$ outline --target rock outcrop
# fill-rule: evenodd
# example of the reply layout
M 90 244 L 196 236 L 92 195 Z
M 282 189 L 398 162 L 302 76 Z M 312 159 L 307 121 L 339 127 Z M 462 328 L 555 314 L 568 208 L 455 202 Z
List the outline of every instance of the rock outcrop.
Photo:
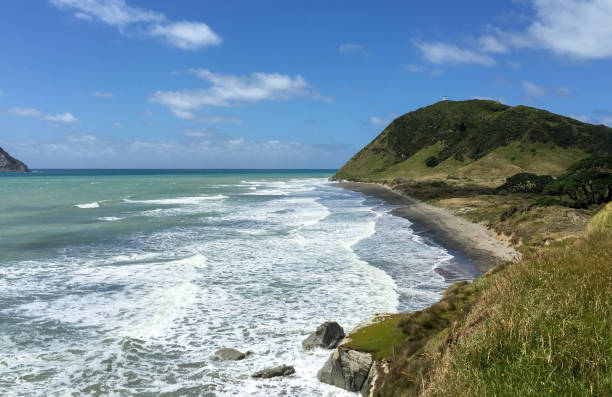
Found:
M 1 148 L 0 149 L 0 172 L 30 172 L 29 168 L 22 162 L 14 158 Z
M 232 360 L 234 361 L 241 360 L 252 354 L 252 352 L 250 352 L 244 353 L 232 348 L 223 348 L 215 352 L 215 356 L 223 360 Z
M 338 347 L 332 354 L 316 376 L 321 382 L 345 389 L 352 392 L 360 392 L 365 396 L 369 395 L 369 391 L 373 374 L 371 374 L 374 361 L 371 354 L 354 350 Z
M 276 377 L 285 376 L 291 375 L 295 373 L 294 366 L 282 365 L 276 367 L 270 368 L 255 372 L 251 376 L 254 378 L 264 378 L 264 379 Z
M 310 350 L 319 347 L 327 349 L 332 349 L 338 346 L 341 340 L 345 337 L 345 333 L 342 327 L 336 322 L 325 322 L 317 328 L 315 332 L 306 338 L 302 343 L 303 348 L 306 350 Z

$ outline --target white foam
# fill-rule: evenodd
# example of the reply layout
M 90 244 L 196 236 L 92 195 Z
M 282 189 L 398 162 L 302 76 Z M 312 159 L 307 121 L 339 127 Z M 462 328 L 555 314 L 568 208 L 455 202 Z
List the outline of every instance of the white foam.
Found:
M 109 222 L 116 221 L 124 219 L 125 218 L 120 217 L 110 216 L 108 217 L 102 217 L 96 218 L 97 220 Z
M 196 205 L 209 200 L 222 200 L 228 198 L 228 196 L 220 194 L 218 195 L 210 196 L 206 196 L 184 197 L 164 199 L 142 200 L 136 200 L 124 199 L 123 201 L 127 203 L 155 204 L 162 205 Z
M 82 209 L 86 209 L 99 208 L 100 206 L 98 202 L 91 202 L 93 203 L 77 204 L 75 206 Z
M 238 200 L 230 207 L 228 202 L 187 197 L 134 201 L 163 207 L 140 213 L 158 216 L 215 211 L 213 215 L 195 219 L 157 222 L 141 219 L 147 227 L 119 237 L 114 246 L 75 247 L 57 258 L 0 267 L 0 290 L 12 297 L 36 297 L 19 301 L 11 311 L 15 318 L 29 318 L 38 323 L 52 322 L 76 331 L 78 338 L 54 338 L 45 345 L 46 358 L 39 349 L 0 343 L 6 355 L 6 373 L 34 374 L 57 371 L 47 379 L 34 383 L 21 382 L 7 391 L 28 395 L 60 393 L 68 388 L 82 391 L 87 385 L 104 384 L 111 392 L 135 393 L 134 383 L 140 393 L 164 393 L 204 385 L 211 386 L 210 392 L 219 396 L 264 396 L 288 394 L 306 396 L 351 396 L 355 395 L 319 382 L 315 375 L 330 354 L 326 350 L 303 351 L 299 343 L 319 324 L 330 319 L 340 322 L 346 331 L 377 312 L 398 311 L 400 294 L 413 297 L 420 306 L 432 301 L 442 286 L 430 269 L 448 257 L 438 246 L 428 250 L 423 241 L 413 241 L 405 223 L 396 222 L 357 193 L 347 192 L 333 186 L 321 178 L 278 181 L 245 181 L 242 191 L 283 191 L 283 195 Z M 295 366 L 297 372 L 293 377 L 255 381 L 244 374 L 284 362 Z M 222 346 L 255 351 L 254 356 L 230 365 L 209 358 Z M 404 278 L 392 278 L 388 272 L 369 264 L 361 249 L 391 264 Z M 124 342 L 138 339 L 135 353 L 126 348 Z M 171 200 L 184 200 L 172 208 L 160 206 Z M 179 366 L 190 363 L 202 363 L 197 368 Z M 38 300 L 42 291 L 53 299 Z M 75 349 L 84 350 L 82 354 L 69 353 Z M 159 223 L 160 229 L 148 228 Z
M 242 193 L 242 195 L 258 195 L 266 196 L 264 195 L 275 196 L 284 196 L 288 194 L 288 192 L 283 190 L 277 189 L 263 189 L 259 190 L 245 193 Z

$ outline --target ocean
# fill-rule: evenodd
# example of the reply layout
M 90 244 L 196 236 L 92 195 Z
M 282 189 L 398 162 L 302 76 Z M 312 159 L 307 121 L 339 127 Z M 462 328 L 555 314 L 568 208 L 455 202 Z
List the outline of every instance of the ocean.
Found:
M 377 199 L 340 188 L 328 179 L 334 170 L 241 171 L 171 170 L 42 170 L 29 174 L 0 174 L 0 396 L 116 395 L 121 396 L 348 396 L 354 395 L 316 381 L 316 373 L 331 351 L 304 352 L 300 342 L 323 321 L 338 321 L 347 331 L 377 313 L 419 310 L 437 301 L 451 281 L 472 278 L 478 273 L 459 253 L 449 252 L 425 234 L 415 232 L 408 220 L 389 214 L 393 207 Z M 295 366 L 295 376 L 265 380 L 251 379 L 250 373 L 282 363 Z M 249 359 L 233 362 L 215 360 L 213 352 L 225 346 L 255 353 Z

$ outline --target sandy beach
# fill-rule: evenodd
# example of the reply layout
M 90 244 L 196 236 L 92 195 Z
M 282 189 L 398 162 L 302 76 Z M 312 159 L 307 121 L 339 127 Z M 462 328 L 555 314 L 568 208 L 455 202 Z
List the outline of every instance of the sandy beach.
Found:
M 404 195 L 380 184 L 355 182 L 339 182 L 339 186 L 346 189 L 363 193 L 363 194 L 383 199 L 387 204 L 401 206 L 393 211 L 394 215 L 406 218 L 411 221 L 416 232 L 425 234 L 430 233 L 434 239 L 441 243 L 447 249 L 461 252 L 483 273 L 499 263 L 520 259 L 520 254 L 514 248 L 497 239 L 495 232 L 489 229 L 484 225 L 471 222 L 454 215 L 445 209 L 433 206 L 416 199 Z

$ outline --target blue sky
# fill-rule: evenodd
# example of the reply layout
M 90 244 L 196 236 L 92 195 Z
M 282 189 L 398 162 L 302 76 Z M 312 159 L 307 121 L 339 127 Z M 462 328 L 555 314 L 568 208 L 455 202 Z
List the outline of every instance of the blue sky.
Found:
M 510 105 L 526 104 L 598 124 L 612 124 L 612 0 L 427 1 L 248 1 L 224 0 L 171 2 L 162 0 L 7 0 L 0 3 L 0 145 L 33 168 L 337 168 L 374 137 L 396 116 L 440 100 L 445 95 L 450 99 L 491 98 Z

